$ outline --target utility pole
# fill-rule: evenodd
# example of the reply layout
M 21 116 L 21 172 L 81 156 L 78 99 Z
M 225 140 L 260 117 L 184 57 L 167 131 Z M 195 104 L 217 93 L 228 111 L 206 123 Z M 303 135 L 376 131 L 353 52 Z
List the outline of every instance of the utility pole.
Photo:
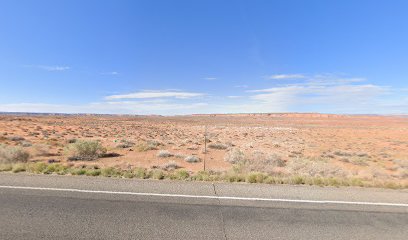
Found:
M 206 169 L 206 163 L 207 147 L 207 125 L 205 125 L 205 130 L 204 141 L 205 139 L 204 146 L 205 146 L 204 153 L 203 168 L 204 172 Z

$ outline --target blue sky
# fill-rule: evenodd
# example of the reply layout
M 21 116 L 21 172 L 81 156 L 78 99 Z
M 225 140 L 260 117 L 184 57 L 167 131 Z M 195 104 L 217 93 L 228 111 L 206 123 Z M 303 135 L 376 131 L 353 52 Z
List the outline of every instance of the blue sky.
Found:
M 246 0 L 202 0 L 90 1 L 1 0 L 0 6 L 0 111 L 92 113 L 165 114 L 267 112 L 303 112 L 391 114 L 408 113 L 408 1 L 296 0 Z

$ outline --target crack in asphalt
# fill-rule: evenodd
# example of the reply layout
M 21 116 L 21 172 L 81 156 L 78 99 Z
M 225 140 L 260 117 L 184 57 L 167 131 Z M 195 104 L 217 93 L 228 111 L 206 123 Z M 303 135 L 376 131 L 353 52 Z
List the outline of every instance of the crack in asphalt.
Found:
M 222 206 L 220 200 L 221 199 L 218 199 L 218 203 L 220 208 L 220 213 L 222 224 L 222 230 L 224 235 L 224 239 L 227 240 L 228 240 L 225 228 L 225 222 L 222 210 Z M 214 183 L 212 183 L 213 189 L 215 196 L 219 196 L 217 194 L 216 188 Z

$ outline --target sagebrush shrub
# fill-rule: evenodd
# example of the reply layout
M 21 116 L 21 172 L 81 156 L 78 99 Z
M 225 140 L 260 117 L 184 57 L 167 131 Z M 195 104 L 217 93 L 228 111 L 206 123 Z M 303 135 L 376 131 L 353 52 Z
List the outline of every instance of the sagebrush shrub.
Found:
M 120 148 L 129 148 L 134 146 L 136 144 L 133 142 L 128 140 L 122 139 L 124 140 L 121 140 L 119 144 L 115 147 Z
M 228 148 L 228 145 L 227 145 L 220 143 L 210 143 L 208 146 L 208 148 L 214 149 L 223 150 Z
M 169 161 L 169 162 L 163 165 L 162 168 L 163 169 L 167 171 L 177 169 L 181 167 L 174 161 Z
M 157 157 L 164 158 L 171 157 L 175 155 L 166 150 L 161 150 L 157 153 Z
M 186 162 L 193 163 L 200 162 L 200 158 L 196 156 L 191 155 L 191 156 L 184 157 L 186 158 L 184 159 Z
M 16 147 L 10 146 L 0 145 L 0 163 L 12 163 L 23 162 L 27 162 L 30 156 L 30 154 L 25 150 L 21 147 Z
M 237 148 L 234 148 L 232 149 L 225 154 L 224 160 L 233 164 L 240 164 L 245 162 L 246 161 L 246 157 L 244 153 L 244 152 Z
M 69 160 L 94 160 L 100 157 L 104 154 L 106 153 L 106 148 L 103 147 L 100 142 L 96 141 L 78 141 L 74 143 L 69 145 L 66 149 L 66 153 L 68 157 Z

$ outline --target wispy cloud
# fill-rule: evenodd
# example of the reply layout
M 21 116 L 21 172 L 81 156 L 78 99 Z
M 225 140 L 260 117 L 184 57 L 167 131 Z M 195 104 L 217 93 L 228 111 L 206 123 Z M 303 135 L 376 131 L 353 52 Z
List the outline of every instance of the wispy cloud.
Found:
M 119 75 L 119 72 L 115 71 L 110 71 L 112 72 L 105 72 L 99 73 L 102 75 Z
M 209 80 L 209 81 L 213 80 L 217 80 L 217 78 L 215 77 L 206 77 L 202 78 L 205 80 Z
M 246 85 L 237 85 L 233 87 L 237 88 L 247 88 L 250 86 Z
M 66 66 L 53 66 L 43 65 L 39 65 L 35 67 L 48 71 L 65 71 L 71 69 L 70 67 Z
M 270 87 L 251 90 L 243 90 L 224 96 L 217 96 L 196 92 L 184 91 L 175 89 L 159 90 L 146 90 L 125 94 L 109 95 L 101 101 L 79 105 L 62 104 L 64 105 L 33 103 L 0 104 L 0 111 L 18 112 L 85 113 L 146 114 L 156 114 L 167 115 L 201 113 L 246 113 L 279 112 L 315 112 L 338 113 L 369 113 L 388 114 L 393 113 L 402 114 L 407 113 L 408 105 L 408 99 L 405 92 L 388 86 L 377 85 L 370 83 L 363 78 L 350 78 L 333 74 L 311 75 L 294 83 L 288 84 L 273 83 Z
M 105 97 L 106 100 L 110 100 L 129 99 L 139 99 L 160 98 L 173 98 L 184 99 L 198 97 L 206 95 L 202 93 L 191 92 L 173 91 L 169 91 L 149 90 L 151 91 L 146 90 L 144 91 L 136 92 L 127 94 L 117 95 L 113 95 Z
M 306 78 L 306 76 L 302 74 L 276 74 L 278 75 L 273 75 L 265 77 L 268 79 L 280 80 L 287 79 L 301 79 Z
M 391 88 L 387 86 L 382 86 L 364 83 L 365 78 L 351 78 L 337 77 L 334 75 L 317 75 L 307 78 L 299 83 L 274 86 L 275 87 L 246 91 L 254 94 L 250 96 L 250 99 L 267 106 L 270 104 L 276 105 L 277 104 L 283 107 L 289 111 L 295 111 L 299 109 L 307 109 L 313 111 L 322 111 L 327 109 L 332 112 L 374 112 L 379 109 L 375 109 L 379 104 L 382 98 L 391 92 Z

